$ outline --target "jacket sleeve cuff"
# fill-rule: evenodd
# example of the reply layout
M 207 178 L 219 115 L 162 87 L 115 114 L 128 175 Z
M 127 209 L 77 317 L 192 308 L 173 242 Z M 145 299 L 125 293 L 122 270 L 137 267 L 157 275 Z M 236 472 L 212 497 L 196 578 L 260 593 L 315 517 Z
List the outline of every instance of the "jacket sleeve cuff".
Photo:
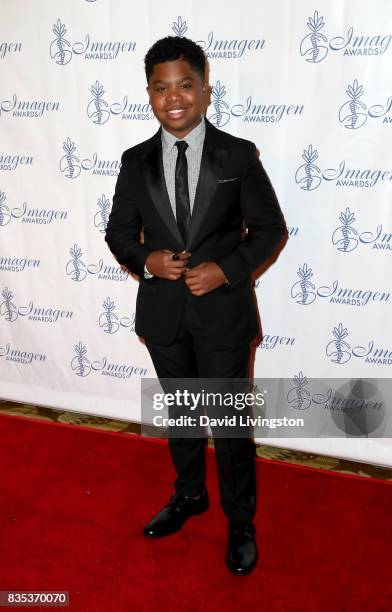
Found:
M 247 278 L 248 278 L 251 273 L 248 269 L 245 263 L 239 255 L 235 253 L 230 253 L 232 254 L 227 255 L 216 261 L 217 265 L 221 268 L 226 278 L 229 285 L 234 287 L 236 285 Z

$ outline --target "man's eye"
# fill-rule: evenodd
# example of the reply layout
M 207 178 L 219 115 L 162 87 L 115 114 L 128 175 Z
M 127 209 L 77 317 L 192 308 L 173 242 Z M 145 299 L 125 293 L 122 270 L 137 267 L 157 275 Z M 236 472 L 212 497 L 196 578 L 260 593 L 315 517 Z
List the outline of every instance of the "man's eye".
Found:
M 165 90 L 166 89 L 162 86 L 163 87 L 158 87 L 156 90 L 156 91 L 161 92 Z
M 187 84 L 183 84 L 182 87 L 186 88 L 190 88 L 193 86 L 189 83 L 185 83 Z

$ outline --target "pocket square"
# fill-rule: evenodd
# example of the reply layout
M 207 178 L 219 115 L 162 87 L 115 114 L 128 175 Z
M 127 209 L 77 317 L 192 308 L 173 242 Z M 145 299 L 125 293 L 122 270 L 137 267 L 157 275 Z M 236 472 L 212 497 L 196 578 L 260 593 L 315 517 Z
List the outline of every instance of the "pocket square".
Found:
M 223 183 L 232 182 L 238 180 L 239 177 L 235 177 L 231 178 L 223 179 L 218 179 L 218 183 Z

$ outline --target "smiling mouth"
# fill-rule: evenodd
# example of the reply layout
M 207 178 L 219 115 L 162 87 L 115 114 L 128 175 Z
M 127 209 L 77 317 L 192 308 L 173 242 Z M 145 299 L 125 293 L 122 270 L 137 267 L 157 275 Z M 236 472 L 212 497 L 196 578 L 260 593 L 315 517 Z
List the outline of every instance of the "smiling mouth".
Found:
M 182 116 L 186 111 L 188 109 L 184 108 L 180 108 L 176 109 L 172 109 L 167 111 L 168 116 L 171 118 L 178 118 Z

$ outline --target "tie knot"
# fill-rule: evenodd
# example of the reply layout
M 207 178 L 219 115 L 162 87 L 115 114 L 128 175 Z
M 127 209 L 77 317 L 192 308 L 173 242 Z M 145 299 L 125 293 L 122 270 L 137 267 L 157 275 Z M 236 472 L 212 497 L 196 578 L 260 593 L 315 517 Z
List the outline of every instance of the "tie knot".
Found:
M 180 140 L 182 141 L 176 141 L 175 144 L 178 150 L 178 155 L 180 155 L 184 154 L 188 146 L 188 143 L 184 140 Z

